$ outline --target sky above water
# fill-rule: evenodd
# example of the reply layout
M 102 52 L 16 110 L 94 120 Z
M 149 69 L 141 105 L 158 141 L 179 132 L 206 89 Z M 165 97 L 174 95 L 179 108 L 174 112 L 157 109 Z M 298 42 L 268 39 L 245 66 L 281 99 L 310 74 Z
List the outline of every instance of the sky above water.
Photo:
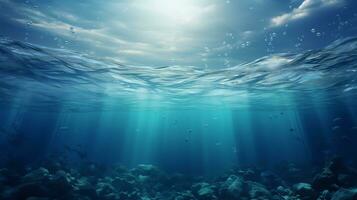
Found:
M 294 53 L 312 49 L 322 48 L 337 39 L 357 35 L 357 2 L 353 0 L 216 0 L 108 0 L 104 1 L 84 0 L 63 0 L 59 1 L 51 0 L 0 0 L 0 35 L 13 39 L 41 45 L 47 47 L 68 49 L 95 56 L 114 59 L 124 64 L 131 65 L 159 66 L 166 65 L 188 65 L 212 68 L 220 68 L 233 66 L 275 53 Z

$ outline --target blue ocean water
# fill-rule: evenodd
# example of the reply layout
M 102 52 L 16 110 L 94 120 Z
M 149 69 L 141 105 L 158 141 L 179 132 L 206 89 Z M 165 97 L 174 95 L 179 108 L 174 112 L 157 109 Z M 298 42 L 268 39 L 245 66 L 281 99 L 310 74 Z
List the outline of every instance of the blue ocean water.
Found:
M 38 198 L 55 199 L 177 200 L 300 199 L 338 199 L 346 196 L 351 199 L 355 198 L 357 150 L 357 109 L 356 105 L 357 89 L 357 38 L 347 38 L 339 40 L 320 50 L 311 50 L 297 54 L 275 54 L 233 67 L 209 69 L 192 66 L 127 66 L 113 59 L 95 57 L 64 49 L 57 49 L 1 38 L 0 45 L 0 179 L 0 199 L 17 200 Z
M 70 159 L 80 160 L 82 154 L 87 159 L 104 164 L 120 164 L 131 167 L 141 164 L 154 164 L 168 171 L 192 174 L 216 174 L 237 165 L 253 165 L 272 166 L 284 161 L 294 162 L 306 165 L 321 163 L 328 157 L 336 154 L 345 156 L 348 162 L 355 163 L 357 135 L 356 110 L 357 38 L 347 38 L 339 40 L 320 50 L 311 50 L 298 54 L 278 54 L 264 57 L 251 62 L 232 67 L 216 69 L 204 69 L 192 66 L 126 66 L 112 59 L 98 58 L 63 49 L 55 49 L 38 46 L 5 38 L 0 38 L 0 78 L 1 134 L 2 162 L 15 159 L 25 163 L 34 163 L 52 154 L 69 153 Z

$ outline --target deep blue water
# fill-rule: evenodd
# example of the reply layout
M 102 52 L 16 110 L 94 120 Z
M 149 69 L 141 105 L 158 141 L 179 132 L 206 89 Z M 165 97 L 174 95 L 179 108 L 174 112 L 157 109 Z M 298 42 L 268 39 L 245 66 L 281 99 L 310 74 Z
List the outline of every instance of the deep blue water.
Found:
M 357 200 L 357 0 L 108 0 L 104 1 L 92 0 L 0 0 L 0 200 Z
M 335 155 L 342 155 L 350 165 L 356 165 L 357 141 L 357 82 L 357 38 L 341 39 L 320 50 L 312 50 L 299 54 L 280 54 L 268 56 L 249 63 L 227 68 L 215 69 L 204 69 L 191 66 L 165 66 L 161 67 L 141 66 L 127 66 L 111 59 L 97 58 L 62 49 L 52 49 L 7 39 L 0 38 L 0 145 L 2 165 L 16 161 L 17 165 L 35 164 L 50 156 L 64 156 L 75 163 L 84 159 L 107 165 L 117 163 L 130 167 L 140 164 L 154 164 L 167 171 L 191 174 L 216 174 L 235 166 L 257 166 L 270 167 L 286 161 L 298 163 L 305 166 L 322 165 L 326 159 Z

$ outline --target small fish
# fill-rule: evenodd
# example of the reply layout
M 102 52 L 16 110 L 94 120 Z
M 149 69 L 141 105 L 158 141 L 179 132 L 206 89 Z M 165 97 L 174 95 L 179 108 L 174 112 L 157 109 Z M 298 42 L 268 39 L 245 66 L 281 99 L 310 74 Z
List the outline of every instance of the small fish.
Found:
M 188 129 L 188 133 L 192 133 L 194 131 L 192 129 Z
M 323 153 L 325 155 L 331 155 L 331 151 L 329 150 L 324 150 L 320 152 Z
M 335 119 L 334 117 L 333 122 L 337 122 L 341 120 L 343 118 L 338 117 L 336 118 Z
M 215 145 L 216 146 L 221 146 L 221 143 L 220 142 L 216 142 Z
M 63 131 L 66 130 L 70 129 L 69 128 L 65 126 L 61 126 L 59 129 Z
M 291 133 L 292 132 L 295 130 L 292 128 L 289 129 Z
M 336 131 L 340 129 L 340 127 L 339 126 L 335 126 L 331 129 L 334 131 Z

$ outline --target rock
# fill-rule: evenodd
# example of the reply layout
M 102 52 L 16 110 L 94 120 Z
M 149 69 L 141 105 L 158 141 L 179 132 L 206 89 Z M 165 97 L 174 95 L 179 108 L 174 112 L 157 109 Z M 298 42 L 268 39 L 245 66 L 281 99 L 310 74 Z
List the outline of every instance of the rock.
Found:
M 192 192 L 188 190 L 183 192 L 178 194 L 174 199 L 175 200 L 196 200 L 196 199 L 192 193 Z
M 293 186 L 293 189 L 297 195 L 298 194 L 302 199 L 314 199 L 315 193 L 311 185 L 307 183 L 298 183 Z
M 125 167 L 121 165 L 115 165 L 113 168 L 114 173 L 117 175 L 127 174 L 129 170 Z
M 290 181 L 297 182 L 302 181 L 303 177 L 303 175 L 302 170 L 298 168 L 295 164 L 291 163 L 289 163 L 288 166 L 287 172 L 284 177 L 285 178 Z
M 142 165 L 137 165 L 139 166 L 129 171 L 136 176 L 142 175 L 144 176 L 148 176 L 152 177 L 161 175 L 162 173 L 157 167 L 153 165 L 149 165 L 141 164 Z
M 295 196 L 293 192 L 293 191 L 288 188 L 284 188 L 283 186 L 278 186 L 275 191 L 272 191 L 276 194 L 274 195 L 273 195 L 272 199 L 277 200 L 301 200 L 301 199 Z
M 63 170 L 64 168 L 64 167 L 59 160 L 54 160 L 50 159 L 52 160 L 46 160 L 42 163 L 44 167 L 45 165 L 46 169 L 48 169 L 50 173 L 54 173 L 59 170 Z
M 51 200 L 49 198 L 43 197 L 45 198 L 39 197 L 30 197 L 25 200 Z
M 332 186 L 338 182 L 337 177 L 329 168 L 325 168 L 322 173 L 318 174 L 314 177 L 312 185 L 314 189 L 318 190 L 319 191 L 332 189 L 335 186 Z
M 198 199 L 204 199 L 206 200 L 211 199 L 209 200 L 217 199 L 217 198 L 214 194 L 214 190 L 210 187 L 205 187 L 201 188 L 198 192 Z
M 121 200 L 123 199 L 128 200 L 141 200 L 140 194 L 137 192 L 128 193 L 126 192 L 120 192 L 119 195 L 119 199 Z
M 333 195 L 331 199 L 332 200 L 357 200 L 357 188 L 351 189 L 346 189 L 342 188 L 340 189 L 336 192 Z
M 204 200 L 213 200 L 217 199 L 216 195 L 215 194 L 215 186 L 213 186 L 207 183 L 203 182 L 204 183 L 198 183 L 193 185 L 192 188 L 194 192 L 196 195 L 197 199 Z
M 79 179 L 77 179 L 77 182 L 73 185 L 75 186 L 77 190 L 85 189 L 93 187 L 90 182 L 89 182 L 87 177 L 82 177 Z
M 322 191 L 317 199 L 318 200 L 330 200 L 331 198 L 331 193 L 327 190 L 323 190 L 325 191 Z
M 282 186 L 278 186 L 276 190 L 277 193 L 281 196 L 288 196 L 292 194 L 292 191 L 290 189 L 286 188 L 285 188 Z
M 137 185 L 135 177 L 130 175 L 127 175 L 123 177 L 118 177 L 114 178 L 114 179 L 111 183 L 118 191 L 131 192 L 135 191 Z
M 10 194 L 10 198 L 8 199 L 26 199 L 32 197 L 49 197 L 50 195 L 49 191 L 48 190 L 44 185 L 39 182 L 34 182 L 30 183 L 25 183 L 16 187 Z
M 156 166 L 152 165 L 139 165 L 139 166 L 131 170 L 130 169 L 130 174 L 134 175 L 137 179 L 141 186 L 145 188 L 146 190 L 150 190 L 154 192 L 154 190 L 163 190 L 164 186 L 162 183 L 166 183 L 168 180 L 168 178 L 165 173 L 158 169 Z
M 339 173 L 339 172 L 347 170 L 346 167 L 343 162 L 342 157 L 336 156 L 328 163 L 328 164 L 326 168 L 327 168 L 333 172 L 335 174 Z
M 274 188 L 280 185 L 285 185 L 281 179 L 280 177 L 279 177 L 274 173 L 270 171 L 262 171 L 260 175 L 262 184 L 269 186 L 270 188 Z
M 343 187 L 353 187 L 356 183 L 356 177 L 353 176 L 348 174 L 339 174 L 337 178 L 338 180 L 339 185 Z
M 270 199 L 271 195 L 271 193 L 267 190 L 265 186 L 261 184 L 255 182 L 247 181 L 246 183 L 247 185 L 249 197 L 252 199 Z
M 354 185 L 356 177 L 353 176 L 353 169 L 350 168 L 344 165 L 343 161 L 341 157 L 334 157 L 326 166 L 320 174 L 316 175 L 313 181 L 313 187 L 318 190 L 320 191 L 325 190 L 337 190 L 339 186 L 349 187 Z
M 50 178 L 48 187 L 53 191 L 59 195 L 61 196 L 67 194 L 68 194 L 74 189 L 71 183 L 71 179 L 70 175 L 65 172 L 61 170 L 60 170 L 56 172 L 56 174 L 52 177 Z
M 78 170 L 72 168 L 68 170 L 70 171 L 69 172 L 71 176 L 76 178 L 80 178 L 81 176 Z
M 222 185 L 219 192 L 220 193 L 220 197 L 224 199 L 237 199 L 240 197 L 243 190 L 243 179 L 237 176 L 233 175 L 232 175 L 228 177 L 228 178 Z
M 116 193 L 116 190 L 115 189 L 111 184 L 103 182 L 101 182 L 97 184 L 96 189 L 97 196 L 100 198 L 104 198 L 107 195 L 112 193 Z
M 121 199 L 118 194 L 114 193 L 108 193 L 110 194 L 106 194 L 103 198 L 103 199 L 108 200 L 120 200 Z
M 236 173 L 241 177 L 243 177 L 244 180 L 254 181 L 258 181 L 258 180 L 260 176 L 258 175 L 260 174 L 255 171 L 256 170 L 251 169 L 247 169 L 245 170 L 240 170 Z
M 48 180 L 50 175 L 48 170 L 46 168 L 42 168 L 42 167 L 40 168 L 32 171 L 26 174 L 22 179 L 22 181 L 26 183 L 31 182 L 43 182 Z
M 180 174 L 176 173 L 170 176 L 169 176 L 166 182 L 164 182 L 164 186 L 165 185 L 169 188 L 174 189 L 178 191 L 182 191 L 189 190 L 191 187 L 193 181 L 191 176 L 186 176 L 182 174 Z
M 97 164 L 92 162 L 85 162 L 87 163 L 82 163 L 82 165 L 79 171 L 81 175 L 97 177 L 104 175 L 104 174 L 106 171 L 106 169 L 104 165 Z
M 74 186 L 76 191 L 81 195 L 89 197 L 92 199 L 96 199 L 97 197 L 96 191 L 94 186 L 90 183 L 87 177 L 81 177 L 81 178 L 77 180 L 76 184 Z

